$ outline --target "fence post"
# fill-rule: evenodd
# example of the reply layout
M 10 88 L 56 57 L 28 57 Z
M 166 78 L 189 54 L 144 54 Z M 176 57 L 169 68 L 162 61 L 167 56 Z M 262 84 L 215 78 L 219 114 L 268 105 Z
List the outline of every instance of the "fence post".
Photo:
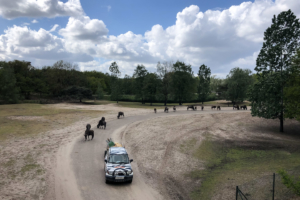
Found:
M 239 190 L 237 185 L 236 188 L 236 200 L 238 200 L 238 190 Z
M 274 200 L 275 186 L 275 173 L 273 173 L 273 191 L 272 200 Z

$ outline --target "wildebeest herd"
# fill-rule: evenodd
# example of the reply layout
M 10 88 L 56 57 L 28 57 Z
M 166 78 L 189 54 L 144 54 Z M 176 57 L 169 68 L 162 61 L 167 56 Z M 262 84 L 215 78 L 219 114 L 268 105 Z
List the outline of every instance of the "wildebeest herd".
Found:
M 242 110 L 247 110 L 247 106 L 245 105 L 241 106 L 237 105 L 233 105 L 233 109 L 241 110 L 244 109 Z M 187 108 L 187 110 L 191 109 L 195 111 L 197 110 L 197 106 L 192 105 L 188 105 Z M 211 109 L 214 109 L 221 110 L 221 106 L 211 106 Z M 164 112 L 168 113 L 169 108 L 167 107 L 165 107 L 164 110 Z M 176 111 L 176 107 L 174 106 L 173 105 L 173 109 L 174 113 Z M 202 112 L 204 110 L 204 106 L 202 104 L 201 108 Z M 154 113 L 157 113 L 157 109 L 155 107 L 154 109 Z
M 85 134 L 84 132 L 85 142 L 88 138 L 89 141 L 90 137 L 89 139 L 90 135 L 92 137 L 91 140 L 93 140 L 94 136 L 94 132 L 95 131 L 91 130 L 91 126 L 92 125 L 88 124 L 86 126 Z M 106 129 L 106 124 L 107 124 L 105 120 L 105 117 L 102 117 L 101 120 L 100 119 L 97 125 L 97 129 L 98 128 Z M 118 112 L 118 117 L 117 115 L 118 120 L 122 115 L 124 119 L 124 112 Z

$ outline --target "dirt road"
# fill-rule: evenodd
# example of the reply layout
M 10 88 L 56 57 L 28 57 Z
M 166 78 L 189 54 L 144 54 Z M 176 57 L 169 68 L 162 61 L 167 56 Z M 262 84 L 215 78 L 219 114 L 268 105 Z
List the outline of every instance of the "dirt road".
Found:
M 133 161 L 132 165 L 134 172 L 134 178 L 132 184 L 105 184 L 104 165 L 104 157 L 103 157 L 106 144 L 105 140 L 110 137 L 112 137 L 121 140 L 122 134 L 126 127 L 132 123 L 146 120 L 157 117 L 167 116 L 196 114 L 202 114 L 242 112 L 250 112 L 248 111 L 236 111 L 229 109 L 220 111 L 213 110 L 199 111 L 179 111 L 175 112 L 151 114 L 138 116 L 127 117 L 110 121 L 108 121 L 106 130 L 98 129 L 94 126 L 91 127 L 95 132 L 95 138 L 91 141 L 84 141 L 83 134 L 74 139 L 73 142 L 61 147 L 58 152 L 57 165 L 55 175 L 55 187 L 56 199 L 85 199 L 83 200 L 107 199 L 164 199 L 164 197 L 146 184 L 143 178 L 146 177 L 139 173 L 138 165 Z M 129 158 L 135 160 L 135 158 L 130 156 L 130 151 L 129 153 Z

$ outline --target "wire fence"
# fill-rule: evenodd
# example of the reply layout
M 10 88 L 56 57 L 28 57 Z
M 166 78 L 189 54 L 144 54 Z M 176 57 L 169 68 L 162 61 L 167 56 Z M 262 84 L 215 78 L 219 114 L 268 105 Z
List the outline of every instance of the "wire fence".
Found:
M 290 199 L 296 200 L 300 200 L 300 196 L 298 196 L 295 194 L 282 183 L 281 177 L 279 174 L 275 173 L 272 175 L 266 175 L 238 186 L 236 188 L 236 200 L 292 200 Z M 300 175 L 300 167 L 299 167 L 291 171 L 288 171 L 288 175 L 289 174 L 298 178 Z

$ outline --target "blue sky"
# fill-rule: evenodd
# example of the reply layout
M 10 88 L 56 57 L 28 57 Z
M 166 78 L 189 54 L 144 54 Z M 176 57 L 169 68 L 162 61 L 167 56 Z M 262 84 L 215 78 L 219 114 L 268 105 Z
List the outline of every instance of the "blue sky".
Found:
M 144 64 L 149 71 L 155 71 L 157 62 L 173 62 L 179 60 L 192 65 L 195 75 L 201 64 L 205 64 L 211 68 L 214 75 L 224 78 L 231 68 L 236 67 L 254 69 L 256 58 L 262 45 L 264 31 L 270 26 L 273 15 L 277 15 L 281 12 L 291 9 L 299 19 L 300 15 L 300 0 L 260 0 L 252 1 L 230 0 L 220 0 L 200 1 L 190 0 L 142 1 L 106 0 L 102 1 L 96 0 L 16 0 L 12 1 L 0 0 L 0 60 L 12 60 L 16 59 L 30 61 L 35 68 L 50 65 L 61 59 L 78 64 L 81 70 L 94 70 L 107 72 L 111 62 L 116 61 L 119 65 L 123 75 L 127 74 L 131 75 L 137 64 Z

